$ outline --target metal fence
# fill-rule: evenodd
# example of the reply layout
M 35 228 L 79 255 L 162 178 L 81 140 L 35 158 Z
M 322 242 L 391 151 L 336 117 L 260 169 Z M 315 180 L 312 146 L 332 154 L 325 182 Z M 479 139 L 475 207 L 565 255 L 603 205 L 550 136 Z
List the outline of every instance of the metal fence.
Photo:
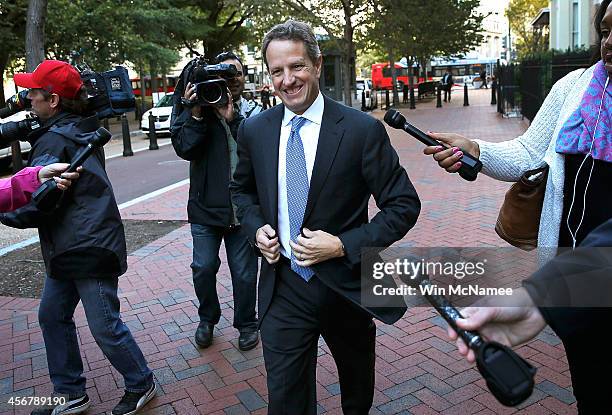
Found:
M 498 71 L 498 111 L 506 116 L 521 115 L 532 121 L 555 82 L 574 70 L 589 67 L 591 60 L 591 51 L 581 51 L 560 54 L 556 53 L 532 60 L 525 60 L 518 64 L 500 65 Z

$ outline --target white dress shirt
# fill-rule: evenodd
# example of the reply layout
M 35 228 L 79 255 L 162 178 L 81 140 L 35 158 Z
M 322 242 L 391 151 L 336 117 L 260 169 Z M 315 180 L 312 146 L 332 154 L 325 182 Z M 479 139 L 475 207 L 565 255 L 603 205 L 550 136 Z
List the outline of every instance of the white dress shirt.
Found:
M 289 244 L 290 238 L 290 225 L 288 209 L 286 181 L 286 151 L 291 129 L 291 121 L 297 115 L 285 107 L 284 112 L 284 116 L 281 125 L 279 148 L 278 179 L 278 230 L 280 238 L 281 254 L 288 258 L 291 258 L 291 248 Z M 310 185 L 317 148 L 324 107 L 324 100 L 320 91 L 318 96 L 309 108 L 300 116 L 309 120 L 304 123 L 299 132 L 303 145 L 304 149 L 308 180 Z

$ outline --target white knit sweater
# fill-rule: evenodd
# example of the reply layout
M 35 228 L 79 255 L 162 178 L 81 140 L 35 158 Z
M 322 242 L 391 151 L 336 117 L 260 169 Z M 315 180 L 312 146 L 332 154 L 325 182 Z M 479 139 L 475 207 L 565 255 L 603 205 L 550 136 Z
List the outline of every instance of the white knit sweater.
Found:
M 509 141 L 494 143 L 477 140 L 480 148 L 480 159 L 483 164 L 482 173 L 499 180 L 508 181 L 518 181 L 523 173 L 529 170 L 542 167 L 545 163 L 549 165 L 549 173 L 539 228 L 538 247 L 557 247 L 563 207 L 564 174 L 565 170 L 563 155 L 556 153 L 555 149 L 558 134 L 565 122 L 578 107 L 593 75 L 594 66 L 586 70 L 582 69 L 571 72 L 554 85 L 527 131 L 521 136 Z

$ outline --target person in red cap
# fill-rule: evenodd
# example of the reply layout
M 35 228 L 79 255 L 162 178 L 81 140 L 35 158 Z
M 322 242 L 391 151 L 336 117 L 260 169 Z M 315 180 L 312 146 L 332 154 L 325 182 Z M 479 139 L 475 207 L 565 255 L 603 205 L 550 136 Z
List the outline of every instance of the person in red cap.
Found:
M 82 302 L 91 332 L 96 342 L 113 366 L 124 378 L 125 394 L 112 411 L 113 415 L 135 414 L 155 396 L 156 388 L 153 376 L 141 351 L 128 328 L 121 319 L 118 295 L 118 278 L 128 269 L 124 229 L 110 181 L 104 169 L 104 156 L 101 149 L 83 162 L 83 172 L 80 177 L 63 196 L 60 206 L 51 213 L 40 211 L 31 203 L 10 213 L 0 214 L 0 221 L 6 225 L 19 228 L 38 228 L 41 248 L 47 274 L 40 304 L 38 317 L 45 344 L 49 373 L 55 393 L 67 396 L 65 402 L 53 408 L 38 408 L 33 414 L 75 414 L 83 412 L 90 406 L 90 400 L 86 393 L 86 384 L 73 314 L 78 303 Z M 16 74 L 13 79 L 17 85 L 28 88 L 33 113 L 40 118 L 41 127 L 30 133 L 26 139 L 32 144 L 29 166 L 43 166 L 59 162 L 69 163 L 78 151 L 85 147 L 99 125 L 96 114 L 87 114 L 87 92 L 76 69 L 67 63 L 55 60 L 45 60 L 31 73 Z

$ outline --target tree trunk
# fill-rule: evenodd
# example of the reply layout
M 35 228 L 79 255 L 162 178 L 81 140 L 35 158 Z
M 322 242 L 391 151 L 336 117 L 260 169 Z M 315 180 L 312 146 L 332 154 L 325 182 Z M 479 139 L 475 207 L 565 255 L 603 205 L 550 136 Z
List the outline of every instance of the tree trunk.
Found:
M 29 72 L 33 71 L 45 58 L 45 24 L 47 13 L 47 0 L 29 0 L 28 4 L 25 41 L 26 61 L 26 70 Z
M 388 55 L 389 64 L 391 72 L 392 80 L 392 85 L 391 87 L 393 104 L 394 108 L 399 106 L 399 97 L 397 89 L 397 73 L 395 67 L 395 60 L 392 52 L 389 52 Z
M 344 101 L 347 106 L 352 106 L 352 102 L 351 85 L 353 84 L 352 79 L 352 71 L 351 60 L 353 56 L 354 46 L 352 39 L 348 42 L 346 42 L 347 46 L 345 50 L 344 62 L 343 63 L 344 68 L 343 70 L 344 74 L 343 79 Z
M 141 94 L 141 115 L 142 113 L 143 115 L 146 110 L 146 106 L 145 102 L 146 98 L 146 84 L 144 68 L 141 65 L 139 73 L 140 74 Z
M 344 101 L 347 106 L 352 107 L 352 101 L 351 86 L 353 83 L 351 65 L 351 59 L 353 58 L 354 50 L 354 46 L 353 39 L 354 29 L 352 25 L 351 18 L 353 12 L 351 9 L 351 1 L 343 1 L 344 16 L 345 20 L 344 31 L 345 50 L 343 86 L 344 92 Z
M 150 66 L 151 87 L 152 95 L 152 103 L 154 103 L 154 98 L 153 98 L 158 91 L 157 73 L 156 72 L 157 69 L 154 63 L 151 62 L 149 66 Z
M 2 76 L 3 81 L 4 79 L 4 73 L 8 64 L 8 62 L 9 56 L 7 52 L 3 51 L 1 52 L 0 53 L 0 73 Z M 0 106 L 4 107 L 4 103 L 6 99 L 4 91 L 4 86 L 2 81 L 0 84 Z

